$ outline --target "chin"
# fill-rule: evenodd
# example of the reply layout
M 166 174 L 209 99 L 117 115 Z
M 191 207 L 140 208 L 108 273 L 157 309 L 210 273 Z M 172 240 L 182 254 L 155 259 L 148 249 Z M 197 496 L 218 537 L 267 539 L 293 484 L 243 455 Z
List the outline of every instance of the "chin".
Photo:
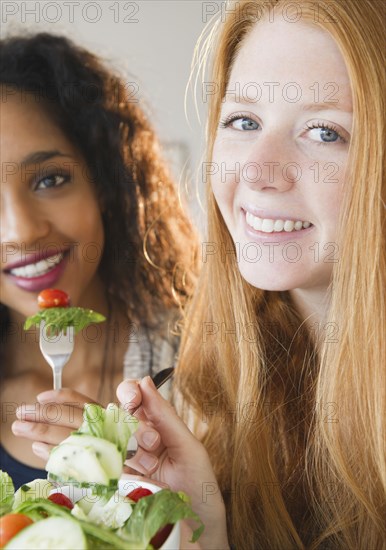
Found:
M 260 269 L 257 267 L 251 268 L 251 265 L 243 266 L 244 265 L 239 265 L 241 275 L 249 284 L 259 289 L 269 291 L 289 291 L 303 286 L 305 282 L 304 279 L 304 271 L 302 275 L 298 273 L 294 274 L 289 272 L 284 269 L 279 269 L 275 270 L 271 268 L 270 270 Z

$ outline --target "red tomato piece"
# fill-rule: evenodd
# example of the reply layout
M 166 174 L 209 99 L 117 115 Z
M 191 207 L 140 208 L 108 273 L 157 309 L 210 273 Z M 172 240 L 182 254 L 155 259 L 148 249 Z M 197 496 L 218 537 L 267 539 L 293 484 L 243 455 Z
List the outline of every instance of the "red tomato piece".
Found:
M 26 527 L 32 524 L 33 522 L 29 517 L 23 514 L 15 513 L 7 514 L 0 518 L 0 547 L 2 548 L 20 531 Z
M 61 493 L 52 493 L 48 498 L 48 499 L 56 504 L 66 507 L 71 510 L 74 506 L 71 500 L 65 495 Z
M 135 502 L 139 502 L 137 501 L 142 498 L 153 494 L 151 490 L 142 487 L 138 487 L 126 495 L 129 498 Z
M 157 532 L 155 536 L 151 539 L 150 543 L 153 547 L 157 549 L 161 547 L 167 539 L 169 536 L 173 528 L 173 524 L 168 524 Z
M 45 289 L 39 293 L 38 298 L 38 304 L 41 309 L 45 309 L 55 307 L 67 307 L 70 305 L 70 301 L 69 297 L 67 293 L 61 290 L 57 289 Z

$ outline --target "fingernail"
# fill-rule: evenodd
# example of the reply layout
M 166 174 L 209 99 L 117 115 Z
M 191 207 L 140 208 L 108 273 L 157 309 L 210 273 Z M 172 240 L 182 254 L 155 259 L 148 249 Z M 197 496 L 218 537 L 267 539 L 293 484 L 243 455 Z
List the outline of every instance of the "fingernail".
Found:
M 42 458 L 47 458 L 47 457 L 49 454 L 44 444 L 42 444 L 38 442 L 33 442 L 32 445 L 32 449 L 35 454 Z
M 125 394 L 125 398 L 126 404 L 128 404 L 132 402 L 136 397 L 138 392 L 131 390 L 126 393 Z
M 37 412 L 35 411 L 29 411 L 24 408 L 21 407 L 16 410 L 16 417 L 20 420 L 29 420 L 36 421 L 37 417 Z
M 139 462 L 147 471 L 151 471 L 152 470 L 156 467 L 158 460 L 157 458 L 151 455 L 149 455 L 145 453 L 140 457 Z
M 18 421 L 14 421 L 12 425 L 12 432 L 16 434 L 20 434 L 29 431 L 30 427 L 30 424 L 27 422 Z
M 56 392 L 51 390 L 50 390 L 39 393 L 37 396 L 37 400 L 41 403 L 47 402 L 51 402 L 55 400 L 55 396 Z
M 157 389 L 151 377 L 149 376 L 147 376 L 143 378 L 143 381 L 147 384 L 151 386 L 151 388 L 157 391 Z
M 145 431 L 142 436 L 142 440 L 145 445 L 146 446 L 150 448 L 153 447 L 156 442 L 159 438 L 159 434 L 153 431 Z

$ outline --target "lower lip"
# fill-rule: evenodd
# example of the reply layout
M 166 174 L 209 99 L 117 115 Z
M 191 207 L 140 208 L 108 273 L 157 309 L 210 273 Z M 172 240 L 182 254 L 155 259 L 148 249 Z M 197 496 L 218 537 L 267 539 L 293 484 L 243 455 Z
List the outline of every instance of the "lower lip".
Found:
M 62 275 L 66 267 L 68 259 L 68 255 L 69 254 L 65 253 L 63 259 L 51 270 L 43 275 L 38 276 L 30 278 L 20 277 L 7 273 L 7 275 L 12 282 L 17 286 L 22 289 L 31 292 L 38 292 L 47 288 L 54 286 L 59 279 Z
M 246 221 L 246 212 L 242 210 L 242 214 L 244 229 L 247 236 L 256 241 L 277 243 L 284 242 L 293 241 L 306 236 L 315 228 L 312 224 L 310 227 L 299 230 L 294 230 L 290 232 L 284 232 L 286 231 L 268 233 L 256 230 L 251 227 Z

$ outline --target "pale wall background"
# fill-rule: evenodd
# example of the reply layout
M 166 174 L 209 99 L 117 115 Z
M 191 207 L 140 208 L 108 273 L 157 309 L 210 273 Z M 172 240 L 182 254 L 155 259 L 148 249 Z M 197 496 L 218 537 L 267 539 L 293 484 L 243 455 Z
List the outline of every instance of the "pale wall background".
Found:
M 175 176 L 186 193 L 193 218 L 202 227 L 202 211 L 196 198 L 197 194 L 202 195 L 199 172 L 202 147 L 203 124 L 200 125 L 194 114 L 192 95 L 188 96 L 189 123 L 185 115 L 184 99 L 195 43 L 211 16 L 217 12 L 224 3 L 220 1 L 180 0 L 137 0 L 133 2 L 122 0 L 69 0 L 43 1 L 1 0 L 1 35 L 6 36 L 11 33 L 45 31 L 64 35 L 85 46 L 99 55 L 121 73 L 128 83 L 129 89 L 134 91 L 136 85 L 136 97 L 145 104 L 153 124 L 157 129 L 166 152 L 172 163 Z

